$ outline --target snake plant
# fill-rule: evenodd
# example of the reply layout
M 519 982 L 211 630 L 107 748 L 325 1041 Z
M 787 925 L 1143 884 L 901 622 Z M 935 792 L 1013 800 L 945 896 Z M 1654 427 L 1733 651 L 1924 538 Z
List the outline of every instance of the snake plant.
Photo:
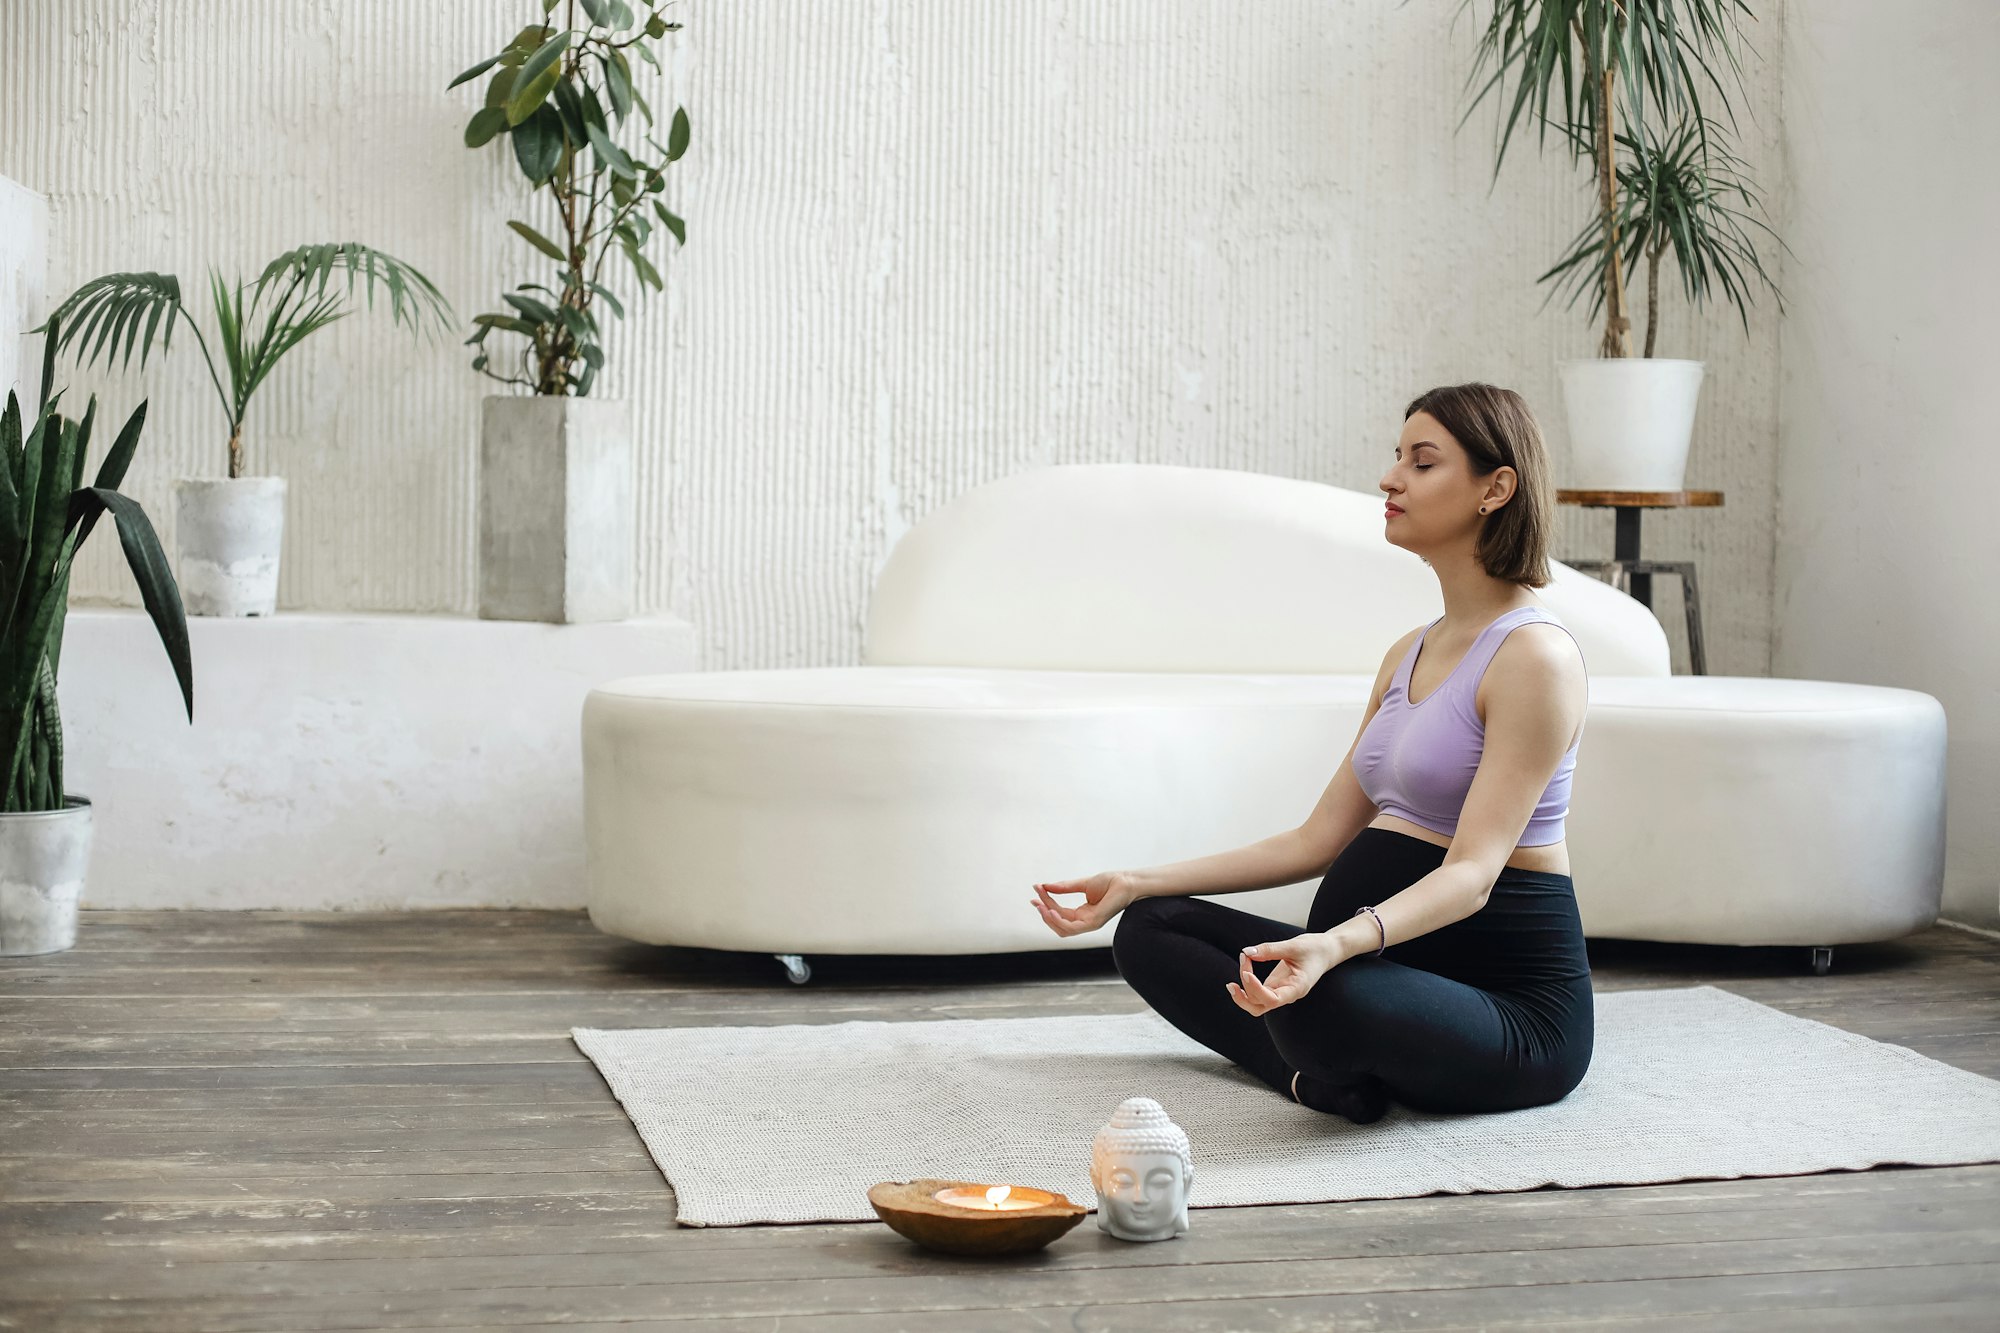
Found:
M 147 409 L 143 401 L 122 427 L 89 486 L 84 484 L 84 466 L 95 423 L 96 399 L 91 397 L 80 421 L 59 413 L 61 394 L 50 392 L 61 324 L 53 317 L 46 325 L 45 353 L 37 411 L 31 425 L 25 423 L 18 396 L 10 390 L 0 422 L 0 623 L 0 743 L 6 764 L 0 811 L 11 813 L 64 809 L 63 740 L 57 693 L 71 567 L 100 516 L 110 513 L 148 613 L 166 649 L 192 722 L 192 678 L 188 632 L 179 593 L 154 529 L 140 505 L 117 489 L 137 448 Z
M 211 271 L 210 296 L 228 380 L 227 388 L 201 327 L 183 308 L 180 281 L 172 275 L 147 272 L 112 273 L 89 280 L 63 301 L 40 331 L 64 324 L 59 346 L 73 346 L 79 364 L 88 365 L 102 353 L 107 364 L 123 350 L 121 364 L 128 364 L 136 345 L 142 369 L 158 334 L 164 355 L 177 322 L 185 321 L 197 340 L 229 425 L 229 478 L 243 476 L 242 426 L 252 397 L 285 354 L 313 333 L 350 313 L 357 278 L 361 279 L 371 309 L 378 284 L 387 291 L 393 323 L 406 324 L 414 335 L 448 328 L 455 320 L 443 295 L 424 275 L 390 255 L 353 242 L 301 246 L 270 261 L 252 285 L 238 281 L 233 287 Z M 345 289 L 331 281 L 345 269 Z

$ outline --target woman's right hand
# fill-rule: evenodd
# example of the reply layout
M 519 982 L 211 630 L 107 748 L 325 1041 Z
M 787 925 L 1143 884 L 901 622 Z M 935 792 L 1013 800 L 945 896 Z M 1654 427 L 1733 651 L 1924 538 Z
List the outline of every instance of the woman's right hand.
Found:
M 1060 936 L 1072 936 L 1101 928 L 1139 896 L 1129 876 L 1123 872 L 1102 872 L 1085 878 L 1068 881 L 1035 884 L 1037 898 L 1031 900 L 1050 929 Z M 1084 902 L 1067 907 L 1054 901 L 1052 894 L 1082 894 Z

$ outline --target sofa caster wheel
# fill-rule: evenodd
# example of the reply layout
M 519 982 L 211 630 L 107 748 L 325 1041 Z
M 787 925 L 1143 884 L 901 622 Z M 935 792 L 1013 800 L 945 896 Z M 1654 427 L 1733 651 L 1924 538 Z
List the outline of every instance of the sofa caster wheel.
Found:
M 1811 951 L 1811 963 L 1813 974 L 1822 976 L 1827 975 L 1831 968 L 1833 949 L 1829 946 L 1814 946 Z
M 810 979 L 811 969 L 802 956 L 795 954 L 777 954 L 773 956 L 786 968 L 789 980 L 795 984 L 803 984 Z

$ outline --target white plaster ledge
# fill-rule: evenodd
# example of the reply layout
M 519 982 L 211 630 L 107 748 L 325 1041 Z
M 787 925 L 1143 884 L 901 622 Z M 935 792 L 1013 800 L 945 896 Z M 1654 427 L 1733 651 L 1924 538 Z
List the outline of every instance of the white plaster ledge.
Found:
M 96 805 L 95 846 L 83 905 L 90 908 L 371 909 L 467 907 L 582 907 L 585 902 L 581 797 L 580 715 L 593 685 L 625 675 L 698 669 L 694 628 L 676 617 L 569 626 L 416 615 L 297 613 L 250 619 L 190 617 L 196 720 L 187 723 L 164 651 L 139 610 L 77 608 L 70 611 L 60 673 L 69 787 Z

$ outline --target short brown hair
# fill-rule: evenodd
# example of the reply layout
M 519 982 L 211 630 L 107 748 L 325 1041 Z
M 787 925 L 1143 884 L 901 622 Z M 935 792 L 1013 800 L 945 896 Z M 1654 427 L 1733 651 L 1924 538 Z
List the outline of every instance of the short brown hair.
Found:
M 1548 585 L 1553 577 L 1548 566 L 1549 539 L 1554 517 L 1554 495 L 1547 452 L 1539 427 L 1524 399 L 1514 391 L 1482 382 L 1428 389 L 1409 404 L 1404 420 L 1421 411 L 1431 415 L 1464 447 L 1476 476 L 1489 476 L 1503 465 L 1515 469 L 1518 483 L 1514 494 L 1485 521 L 1475 552 L 1487 574 L 1535 589 Z

